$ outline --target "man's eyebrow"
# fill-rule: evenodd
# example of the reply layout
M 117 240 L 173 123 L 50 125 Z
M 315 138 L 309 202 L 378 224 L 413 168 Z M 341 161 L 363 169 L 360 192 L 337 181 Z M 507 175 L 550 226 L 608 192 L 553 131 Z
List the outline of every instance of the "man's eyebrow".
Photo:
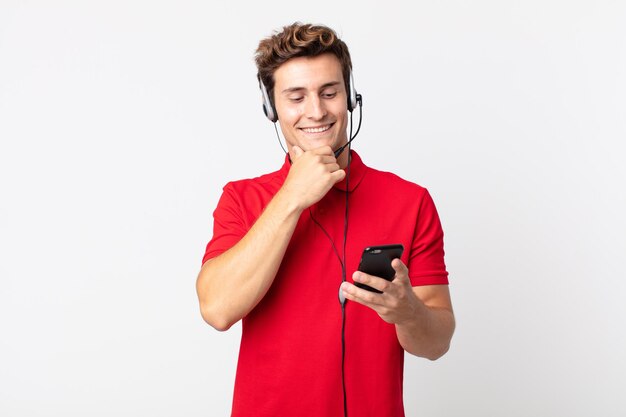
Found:
M 305 87 L 291 87 L 281 91 L 281 94 L 287 94 L 303 90 L 307 90 L 306 89 Z M 321 91 L 326 88 L 338 85 L 342 84 L 341 83 L 340 81 L 334 81 L 323 84 L 320 88 Z

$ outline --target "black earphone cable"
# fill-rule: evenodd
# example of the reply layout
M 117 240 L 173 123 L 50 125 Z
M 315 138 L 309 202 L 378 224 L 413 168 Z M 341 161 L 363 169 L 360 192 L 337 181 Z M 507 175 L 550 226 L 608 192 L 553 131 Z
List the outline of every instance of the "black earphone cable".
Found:
M 349 195 L 350 191 L 349 186 L 351 162 L 351 143 L 358 133 L 360 129 L 362 116 L 362 108 L 360 95 L 357 96 L 360 112 L 358 129 L 354 136 L 352 135 L 353 121 L 351 112 L 350 117 L 350 139 L 347 144 L 348 148 L 348 157 L 346 177 L 345 202 L 344 228 L 343 249 L 342 278 L 342 285 L 346 280 L 346 246 L 348 233 L 349 215 Z M 343 391 L 344 417 L 348 417 L 347 396 L 345 377 L 345 335 L 346 313 L 345 308 L 346 302 L 345 298 L 341 300 L 342 322 L 341 340 L 342 354 L 342 385 Z
M 357 93 L 357 104 L 359 108 L 359 120 L 356 132 L 352 136 L 353 126 L 353 112 L 350 113 L 349 141 L 333 153 L 337 159 L 346 147 L 348 148 L 348 160 L 346 172 L 345 207 L 343 239 L 342 255 L 341 257 L 332 238 L 322 225 L 317 221 L 313 215 L 311 207 L 308 209 L 311 220 L 318 226 L 330 241 L 334 252 L 340 263 L 342 270 L 342 283 L 346 281 L 346 246 L 348 230 L 349 210 L 349 187 L 351 160 L 351 143 L 356 137 L 360 131 L 362 120 L 362 96 Z M 342 320 L 341 329 L 341 369 L 342 381 L 343 399 L 344 417 L 348 417 L 347 396 L 345 377 L 345 347 L 346 301 L 342 296 L 340 299 Z M 274 126 L 279 143 L 284 152 L 288 155 L 288 153 L 283 146 L 275 121 Z
M 276 122 L 273 123 L 275 129 L 278 141 L 282 149 L 285 153 L 286 154 L 288 154 L 287 150 L 284 147 L 280 138 L 278 131 Z
M 346 181 L 346 190 L 345 194 L 346 198 L 345 206 L 344 229 L 343 249 L 342 280 L 342 285 L 346 280 L 346 246 L 348 229 L 349 211 L 349 182 L 350 176 L 351 156 L 350 151 L 351 147 L 348 143 L 348 159 Z M 345 299 L 341 302 L 342 320 L 341 342 L 342 350 L 342 383 L 343 391 L 344 413 L 344 417 L 348 416 L 346 387 L 345 376 L 345 335 L 346 313 L 345 309 L 346 303 Z M 352 117 L 351 119 L 350 130 L 352 130 Z
M 313 215 L 311 207 L 309 207 L 309 215 L 313 222 L 319 227 L 329 240 L 336 256 L 340 263 L 342 270 L 342 283 L 346 281 L 346 247 L 349 219 L 349 187 L 351 160 L 352 159 L 350 151 L 352 146 L 348 142 L 348 160 L 346 172 L 345 207 L 342 255 L 340 256 L 333 239 L 321 224 L 317 220 Z M 347 400 L 347 393 L 345 379 L 345 335 L 346 313 L 345 307 L 347 303 L 345 299 L 340 298 L 341 310 L 341 369 L 342 383 L 343 399 L 344 417 L 348 417 Z M 350 137 L 352 137 L 352 117 L 350 117 Z

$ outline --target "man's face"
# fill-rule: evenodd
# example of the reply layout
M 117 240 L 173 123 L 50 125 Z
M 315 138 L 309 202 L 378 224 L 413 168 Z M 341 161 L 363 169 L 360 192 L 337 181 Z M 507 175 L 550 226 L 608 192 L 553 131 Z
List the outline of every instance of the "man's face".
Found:
M 347 96 L 340 62 L 334 54 L 324 54 L 314 57 L 299 57 L 290 59 L 279 67 L 274 74 L 274 100 L 281 128 L 289 149 L 296 145 L 306 151 L 323 146 L 330 146 L 335 150 L 347 142 L 346 128 L 347 124 Z

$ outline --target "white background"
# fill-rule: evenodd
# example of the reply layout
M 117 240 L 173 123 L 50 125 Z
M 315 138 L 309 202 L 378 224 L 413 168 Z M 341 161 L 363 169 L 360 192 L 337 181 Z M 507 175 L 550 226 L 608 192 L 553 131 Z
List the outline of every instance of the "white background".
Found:
M 212 213 L 225 182 L 276 170 L 284 160 L 271 124 L 262 115 L 253 59 L 257 42 L 273 30 L 296 20 L 326 24 L 336 29 L 352 50 L 356 88 L 364 96 L 364 124 L 355 146 L 368 165 L 393 172 L 429 188 L 438 207 L 446 235 L 447 260 L 458 327 L 450 352 L 436 363 L 407 356 L 404 400 L 408 416 L 626 416 L 626 311 L 625 294 L 626 214 L 626 3 L 622 1 L 524 1 L 352 2 L 66 1 L 0 1 L 0 416 L 225 416 L 229 414 L 240 331 L 239 324 L 225 334 L 214 331 L 199 316 L 194 282 L 212 227 Z

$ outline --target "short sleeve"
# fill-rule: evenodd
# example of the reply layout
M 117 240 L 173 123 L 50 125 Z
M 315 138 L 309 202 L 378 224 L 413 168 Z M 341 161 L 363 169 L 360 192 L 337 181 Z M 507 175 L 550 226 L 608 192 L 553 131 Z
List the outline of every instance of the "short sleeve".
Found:
M 217 256 L 234 246 L 247 232 L 247 228 L 242 213 L 240 200 L 236 194 L 230 182 L 223 188 L 223 192 L 216 208 L 213 214 L 214 219 L 213 236 L 207 246 L 202 262 L 203 264 L 209 259 Z
M 444 260 L 444 255 L 443 232 L 438 214 L 434 203 L 429 193 L 425 190 L 422 200 L 419 206 L 408 265 L 411 282 L 413 286 L 432 285 L 443 285 L 448 284 L 448 274 Z

